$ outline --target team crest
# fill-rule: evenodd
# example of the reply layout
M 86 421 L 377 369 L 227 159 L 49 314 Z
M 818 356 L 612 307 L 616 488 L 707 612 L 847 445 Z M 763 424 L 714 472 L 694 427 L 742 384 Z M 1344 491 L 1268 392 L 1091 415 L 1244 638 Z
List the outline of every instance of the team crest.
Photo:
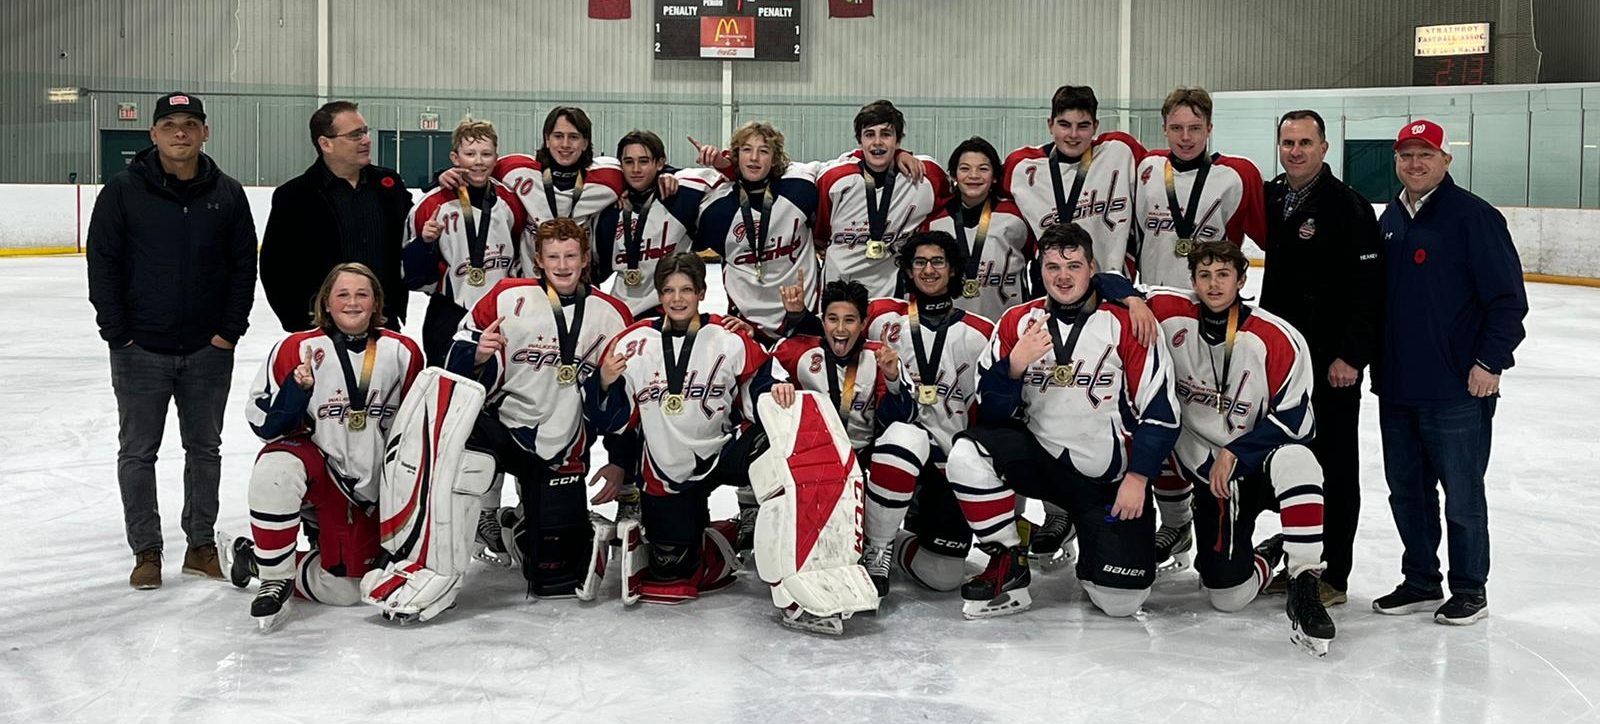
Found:
M 1426 128 L 1424 124 L 1419 123 L 1411 126 L 1411 133 L 1415 135 L 1419 135 L 1423 133 Z
M 1303 240 L 1310 240 L 1315 234 L 1316 228 L 1314 219 L 1308 219 L 1299 227 L 1298 234 L 1299 238 Z
M 1182 346 L 1186 340 L 1187 333 L 1188 329 L 1180 329 L 1174 336 L 1172 342 L 1172 347 L 1175 349 Z

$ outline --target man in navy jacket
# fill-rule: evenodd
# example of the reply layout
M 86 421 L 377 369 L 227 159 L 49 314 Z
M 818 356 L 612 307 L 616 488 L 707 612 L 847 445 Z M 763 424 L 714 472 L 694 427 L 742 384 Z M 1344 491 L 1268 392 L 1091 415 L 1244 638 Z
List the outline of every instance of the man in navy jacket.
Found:
M 1405 189 L 1390 203 L 1380 219 L 1387 279 L 1383 347 L 1374 368 L 1374 389 L 1380 400 L 1380 422 L 1391 507 L 1404 546 L 1401 586 L 1373 603 L 1377 613 L 1404 614 L 1434 608 L 1443 597 L 1438 548 L 1442 537 L 1438 513 L 1438 487 L 1445 488 L 1445 517 L 1449 533 L 1449 600 L 1434 610 L 1437 623 L 1470 625 L 1488 614 L 1485 590 L 1489 565 L 1489 542 L 1484 480 L 1491 444 L 1492 421 L 1503 371 L 1514 364 L 1513 352 L 1526 335 L 1522 322 L 1528 311 L 1519 258 L 1502 215 L 1488 203 L 1456 185 L 1447 172 L 1452 159 L 1442 127 L 1420 119 L 1402 128 L 1394 145 L 1397 174 Z

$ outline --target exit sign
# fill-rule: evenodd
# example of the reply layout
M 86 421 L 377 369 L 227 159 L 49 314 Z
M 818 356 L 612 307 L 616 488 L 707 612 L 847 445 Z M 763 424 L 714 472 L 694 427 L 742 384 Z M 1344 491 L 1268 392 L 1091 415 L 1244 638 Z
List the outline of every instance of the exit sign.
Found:
M 120 121 L 138 121 L 138 116 L 137 105 L 134 103 L 117 103 L 117 119 Z

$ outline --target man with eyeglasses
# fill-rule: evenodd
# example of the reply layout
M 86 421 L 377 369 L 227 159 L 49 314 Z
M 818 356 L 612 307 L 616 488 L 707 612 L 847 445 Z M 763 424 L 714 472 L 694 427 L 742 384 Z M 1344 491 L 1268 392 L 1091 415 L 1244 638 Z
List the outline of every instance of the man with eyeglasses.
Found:
M 301 175 L 276 188 L 260 252 L 262 286 L 285 331 L 301 331 L 311 328 L 312 299 L 326 273 L 340 263 L 358 262 L 369 266 L 383 285 L 387 325 L 397 331 L 403 322 L 409 293 L 402 280 L 401 256 L 405 222 L 413 202 L 410 193 L 396 171 L 371 164 L 372 133 L 355 102 L 339 100 L 323 104 L 310 118 L 308 131 L 319 158 Z

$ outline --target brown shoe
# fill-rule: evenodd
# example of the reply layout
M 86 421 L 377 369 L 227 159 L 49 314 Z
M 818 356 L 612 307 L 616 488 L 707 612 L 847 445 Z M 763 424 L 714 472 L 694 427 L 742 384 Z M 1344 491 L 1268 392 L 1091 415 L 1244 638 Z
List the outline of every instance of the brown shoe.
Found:
M 162 584 L 161 571 L 161 562 L 162 552 L 160 548 L 150 548 L 136 554 L 136 562 L 129 579 L 130 586 L 137 590 L 147 590 L 159 588 Z
M 186 574 L 197 575 L 219 580 L 223 578 L 219 563 L 217 550 L 214 544 L 209 543 L 188 548 L 181 571 Z
M 1268 584 L 1261 592 L 1264 595 L 1282 595 L 1288 592 L 1289 577 L 1286 570 L 1279 570 Z
M 1319 580 L 1319 597 L 1324 608 L 1347 603 L 1348 597 L 1346 592 L 1338 590 L 1326 582 Z

